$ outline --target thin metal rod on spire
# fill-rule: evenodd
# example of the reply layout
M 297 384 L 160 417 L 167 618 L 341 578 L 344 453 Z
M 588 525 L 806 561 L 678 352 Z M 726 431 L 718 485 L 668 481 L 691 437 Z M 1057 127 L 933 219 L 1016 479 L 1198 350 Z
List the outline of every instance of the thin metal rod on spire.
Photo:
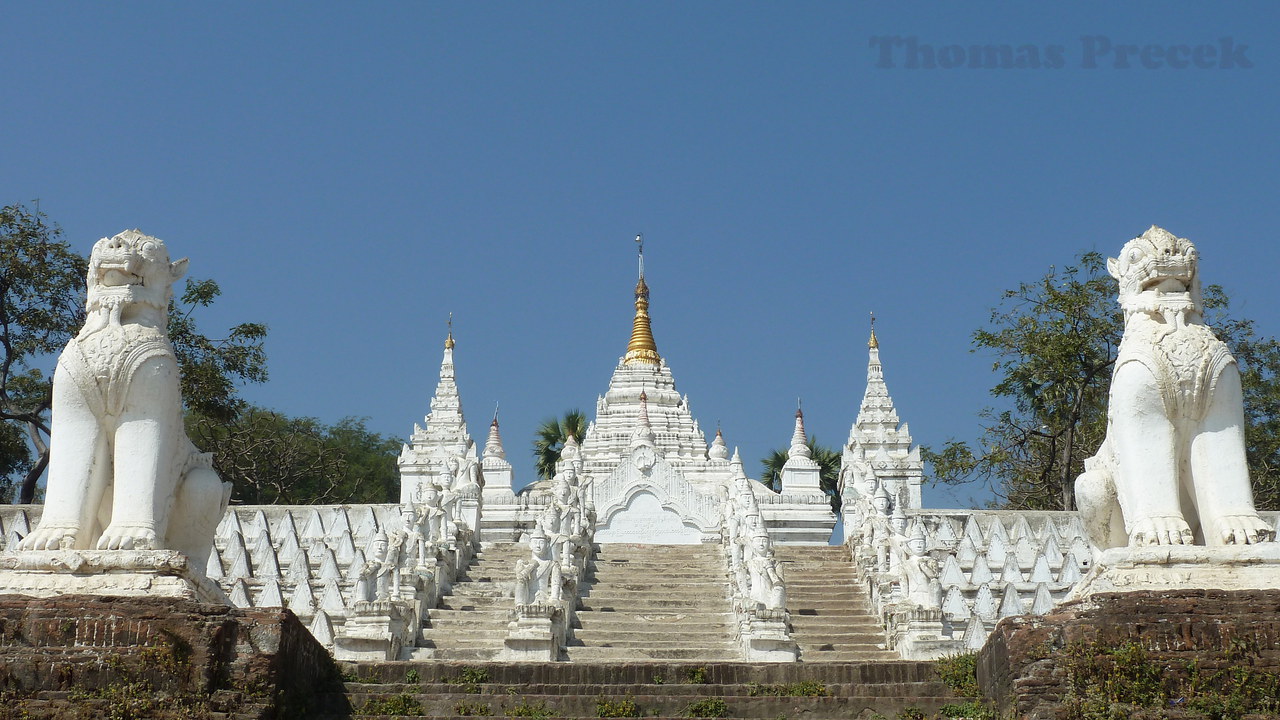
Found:
M 643 245 L 643 233 L 638 233 L 635 238 L 635 241 L 638 245 L 638 273 L 640 278 L 644 277 Z
M 498 419 L 499 407 L 499 403 L 495 401 L 495 408 L 493 418 L 493 422 L 496 423 Z

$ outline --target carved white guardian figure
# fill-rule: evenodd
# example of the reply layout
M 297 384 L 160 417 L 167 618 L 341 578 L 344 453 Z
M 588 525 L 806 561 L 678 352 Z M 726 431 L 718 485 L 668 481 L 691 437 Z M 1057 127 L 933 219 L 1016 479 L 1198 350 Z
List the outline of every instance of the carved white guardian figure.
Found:
M 59 357 L 53 383 L 50 465 L 43 516 L 37 528 L 20 543 L 20 549 L 178 550 L 203 563 L 212 545 L 215 529 L 226 507 L 230 488 L 212 471 L 210 455 L 199 453 L 184 432 L 177 358 L 167 336 L 167 312 L 174 282 L 186 272 L 186 258 L 171 263 L 164 242 L 133 229 L 96 242 L 89 261 L 86 324 Z
M 1119 298 L 1126 324 L 1111 379 L 1106 439 L 1076 481 L 1077 500 L 1092 541 L 1101 549 L 1126 546 L 1202 544 L 1211 545 L 1242 545 L 1274 540 L 1275 532 L 1256 514 L 1245 455 L 1243 404 L 1239 369 L 1227 348 L 1204 323 L 1197 252 L 1191 242 L 1154 226 L 1124 246 L 1118 259 L 1108 259 L 1108 272 L 1119 281 Z

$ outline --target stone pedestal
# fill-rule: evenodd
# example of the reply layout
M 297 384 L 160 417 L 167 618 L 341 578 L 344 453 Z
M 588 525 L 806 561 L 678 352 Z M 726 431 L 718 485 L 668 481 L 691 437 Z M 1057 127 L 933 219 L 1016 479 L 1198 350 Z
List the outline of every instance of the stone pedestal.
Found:
M 1280 590 L 1280 543 L 1228 546 L 1159 546 L 1114 548 L 1101 552 L 1093 566 L 1075 586 L 1065 602 L 1083 600 L 1100 593 L 1183 590 L 1189 588 L 1213 588 L 1225 590 L 1260 589 Z
M 957 649 L 957 641 L 945 634 L 941 610 L 913 606 L 892 608 L 888 614 L 892 648 L 905 660 L 934 660 L 955 653 Z
M 798 646 L 789 634 L 787 627 L 787 610 L 754 609 L 746 612 L 740 631 L 740 640 L 746 660 L 756 662 L 796 662 L 798 657 Z
M 1055 718 L 1059 711 L 1081 699 L 1079 667 L 1116 667 L 1114 673 L 1132 672 L 1113 653 L 1117 648 L 1146 657 L 1165 687 L 1174 687 L 1196 667 L 1202 684 L 1220 670 L 1280 673 L 1280 590 L 1262 590 L 1167 590 L 1093 594 L 1089 599 L 1066 603 L 1045 616 L 1015 616 L 1000 621 L 978 656 L 978 679 L 985 696 L 1001 705 L 1002 712 L 1033 720 Z
M 532 604 L 516 606 L 515 618 L 508 625 L 508 632 L 500 659 L 511 661 L 545 662 L 557 660 L 567 634 L 567 623 L 563 609 L 555 605 Z
M 229 606 L 230 601 L 218 585 L 204 576 L 202 568 L 196 569 L 186 555 L 172 550 L 135 551 L 50 550 L 46 551 L 13 551 L 0 555 L 0 593 L 45 598 L 67 595 L 106 595 L 126 597 L 175 598 Z
M 37 598 L 0 595 L 0 684 L 6 691 L 5 707 L 38 717 L 108 717 L 110 699 L 125 689 L 157 704 L 149 717 L 169 719 L 200 717 L 312 717 L 320 715 L 346 716 L 351 710 L 343 693 L 341 676 L 331 656 L 307 631 L 290 610 L 246 609 L 200 603 L 172 597 L 67 595 Z M 71 701 L 57 699 L 68 691 L 79 699 Z
M 405 602 L 385 601 L 362 601 L 355 603 L 352 615 L 348 617 L 341 633 L 334 638 L 334 655 L 338 660 L 359 661 L 389 661 L 399 659 L 402 649 L 413 644 L 413 636 L 418 630 L 411 621 L 415 616 Z

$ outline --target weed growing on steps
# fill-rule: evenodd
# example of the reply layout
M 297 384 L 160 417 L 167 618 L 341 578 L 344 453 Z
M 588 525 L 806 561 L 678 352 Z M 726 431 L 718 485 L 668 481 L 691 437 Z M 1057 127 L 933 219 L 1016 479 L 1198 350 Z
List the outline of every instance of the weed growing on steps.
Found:
M 976 698 L 982 695 L 976 679 L 976 672 L 977 652 L 972 652 L 948 656 L 935 661 L 934 668 L 941 681 L 960 696 Z
M 421 703 L 412 696 L 404 694 L 381 698 L 372 698 L 366 701 L 360 710 L 360 714 L 373 715 L 424 716 L 426 713 Z
M 685 673 L 686 679 L 689 684 L 704 684 L 708 682 L 707 673 L 707 668 L 704 666 L 685 669 Z
M 1097 643 L 1075 643 L 1067 647 L 1063 663 L 1070 685 L 1061 716 L 1065 720 L 1107 720 L 1129 716 L 1142 709 L 1175 709 L 1191 716 L 1220 720 L 1237 720 L 1246 715 L 1274 716 L 1280 712 L 1280 674 L 1252 668 L 1253 660 L 1261 655 L 1255 644 L 1245 639 L 1228 639 L 1224 655 L 1229 665 L 1220 670 L 1206 670 L 1197 662 L 1162 662 L 1152 658 L 1141 644 L 1132 640 L 1111 648 Z
M 796 683 L 772 685 L 764 685 L 753 682 L 748 684 L 749 696 L 802 697 L 826 697 L 830 694 L 824 684 L 812 681 L 802 681 Z
M 949 656 L 935 661 L 934 668 L 940 679 L 957 694 L 972 699 L 966 702 L 945 704 L 939 708 L 936 717 L 949 718 L 966 718 L 970 720 L 994 720 L 996 716 L 995 709 L 980 700 L 981 692 L 976 678 L 977 652 Z M 927 716 L 917 708 L 908 708 L 898 714 L 898 720 L 922 720 Z
M 420 672 L 416 669 L 409 669 L 405 675 L 405 683 L 412 684 L 420 683 Z
M 527 701 L 522 699 L 520 703 L 514 706 L 509 707 L 503 706 L 502 709 L 507 718 L 531 718 L 534 720 L 547 720 L 553 716 L 554 711 L 546 705 L 545 701 L 540 701 L 536 704 L 532 704 Z
M 459 716 L 488 716 L 492 713 L 490 705 L 482 703 L 476 703 L 460 702 L 455 705 L 455 714 Z
M 686 708 L 686 717 L 693 718 L 721 718 L 729 716 L 729 710 L 723 699 L 714 697 L 697 701 L 689 704 Z
M 596 702 L 596 717 L 601 718 L 633 718 L 642 717 L 642 714 L 634 701 L 630 698 L 619 700 L 614 700 L 601 695 Z
M 456 686 L 464 693 L 469 694 L 479 694 L 481 684 L 489 683 L 489 674 L 486 668 L 463 666 L 458 677 L 444 678 L 443 683 Z

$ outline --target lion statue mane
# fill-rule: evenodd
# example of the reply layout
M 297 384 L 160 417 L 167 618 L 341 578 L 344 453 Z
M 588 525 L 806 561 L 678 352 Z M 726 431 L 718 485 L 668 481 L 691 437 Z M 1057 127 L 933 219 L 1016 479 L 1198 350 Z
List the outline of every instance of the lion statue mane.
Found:
M 223 483 L 212 469 L 210 455 L 198 452 L 184 432 L 178 361 L 167 335 L 167 313 L 174 283 L 186 272 L 186 258 L 171 263 L 164 242 L 134 229 L 96 242 L 88 262 L 86 324 L 58 358 L 53 385 L 50 463 L 43 515 L 37 528 L 20 542 L 21 550 L 177 550 L 188 555 L 202 572 L 229 495 L 230 485 Z
M 1106 437 L 1096 455 L 1085 462 L 1085 470 L 1076 480 L 1077 501 L 1091 539 L 1098 548 L 1152 545 L 1241 545 L 1275 540 L 1275 531 L 1257 515 L 1246 463 L 1242 390 L 1239 369 L 1225 344 L 1204 324 L 1197 251 L 1192 243 L 1153 225 L 1145 234 L 1126 243 L 1117 259 L 1108 259 L 1108 271 L 1118 281 L 1125 326 L 1113 372 L 1108 404 Z

